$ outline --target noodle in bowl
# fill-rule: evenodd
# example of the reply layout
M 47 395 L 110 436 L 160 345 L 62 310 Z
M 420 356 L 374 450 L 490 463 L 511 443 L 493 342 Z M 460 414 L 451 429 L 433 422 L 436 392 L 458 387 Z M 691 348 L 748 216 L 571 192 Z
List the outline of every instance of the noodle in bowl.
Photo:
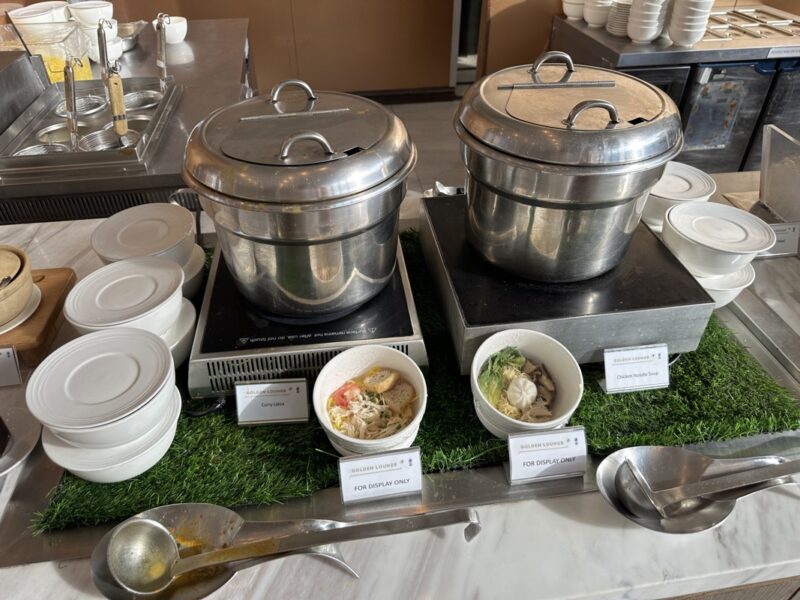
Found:
M 416 438 L 426 406 L 427 398 L 427 386 L 423 375 L 418 366 L 405 354 L 389 347 L 377 345 L 367 345 L 349 349 L 336 356 L 328 362 L 318 375 L 313 390 L 313 404 L 316 415 L 333 447 L 343 456 L 347 456 L 382 452 L 410 447 Z M 416 397 L 413 417 L 410 422 L 396 433 L 376 439 L 361 439 L 348 436 L 336 429 L 331 422 L 328 407 L 329 399 L 334 392 L 349 380 L 357 379 L 372 368 L 380 366 L 398 372 L 404 380 L 414 387 Z

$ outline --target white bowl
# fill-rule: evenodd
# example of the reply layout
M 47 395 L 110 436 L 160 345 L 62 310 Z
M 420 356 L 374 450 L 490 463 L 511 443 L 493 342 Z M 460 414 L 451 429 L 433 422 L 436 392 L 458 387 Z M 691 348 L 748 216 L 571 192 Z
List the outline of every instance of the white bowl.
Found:
M 135 206 L 119 212 L 106 219 L 93 232 L 91 240 L 92 248 L 106 264 L 128 258 L 143 256 L 158 256 L 172 260 L 183 266 L 191 258 L 194 247 L 194 217 L 190 211 L 178 205 L 165 203 L 149 203 Z
M 590 27 L 595 28 L 603 27 L 607 24 L 610 7 L 599 7 L 601 8 L 592 7 L 587 4 L 584 8 L 584 14 L 583 12 L 584 19 Z
M 374 453 L 411 447 L 416 437 L 426 408 L 427 398 L 427 386 L 423 375 L 416 363 L 404 353 L 386 346 L 376 345 L 366 345 L 349 349 L 337 355 L 326 364 L 318 375 L 313 390 L 313 406 L 317 417 L 333 447 L 344 456 Z M 411 422 L 399 432 L 384 438 L 372 440 L 365 440 L 349 437 L 336 430 L 331 424 L 327 409 L 327 401 L 331 394 L 347 381 L 362 375 L 371 368 L 376 366 L 382 366 L 399 372 L 406 381 L 413 386 L 417 393 L 417 403 L 415 415 Z
M 164 27 L 166 35 L 166 44 L 176 44 L 182 42 L 186 37 L 188 29 L 188 22 L 185 17 L 175 16 L 170 16 L 169 21 L 165 23 Z M 155 30 L 157 24 L 157 19 L 152 21 L 152 24 Z
M 112 63 L 120 58 L 123 53 L 123 44 L 121 38 L 117 37 L 108 37 L 106 40 L 107 56 L 108 60 Z M 89 45 L 89 49 L 88 52 L 90 60 L 96 63 L 100 64 L 100 53 L 98 44 L 96 42 Z
M 126 327 L 146 330 L 160 336 L 168 330 L 178 317 L 181 307 L 183 278 L 183 269 L 173 261 L 158 257 L 138 257 L 110 264 L 90 274 L 77 283 L 67 296 L 63 309 L 66 320 L 81 334 L 117 327 Z
M 693 31 L 689 31 L 674 27 L 671 24 L 668 30 L 670 38 L 675 46 L 688 47 L 692 47 L 705 36 L 705 27 Z
M 566 347 L 552 337 L 539 332 L 522 329 L 512 329 L 499 332 L 487 338 L 478 349 L 472 361 L 470 379 L 476 413 L 483 425 L 496 437 L 506 439 L 509 434 L 555 429 L 566 424 L 580 403 L 584 389 L 582 373 L 576 360 Z M 509 346 L 516 347 L 528 359 L 544 366 L 554 381 L 556 388 L 556 397 L 553 404 L 553 418 L 547 422 L 531 423 L 516 420 L 507 416 L 495 408 L 482 393 L 478 385 L 478 377 L 485 363 L 491 355 Z
M 114 7 L 112 3 L 100 0 L 89 0 L 69 5 L 69 10 L 75 20 L 84 25 L 96 27 L 100 19 L 112 19 Z
M 729 275 L 721 277 L 709 278 L 696 277 L 697 281 L 712 298 L 715 302 L 715 308 L 718 309 L 723 307 L 735 299 L 741 292 L 755 281 L 756 275 L 755 271 L 752 265 L 748 264 L 744 268 Z
M 177 388 L 173 388 L 172 400 L 167 411 L 163 412 L 158 425 L 135 441 L 112 448 L 94 449 L 77 447 L 62 440 L 47 428 L 43 428 L 42 439 L 43 448 L 50 459 L 76 476 L 85 480 L 98 483 L 109 483 L 125 481 L 144 473 L 160 461 L 169 449 L 174 439 L 182 406 L 181 396 Z
M 49 3 L 39 3 L 26 6 L 9 11 L 9 15 L 14 25 L 49 23 L 54 22 L 53 7 L 45 5 Z
M 205 276 L 204 269 L 206 257 L 204 249 L 200 246 L 195 244 L 191 255 L 188 261 L 183 265 L 184 277 L 184 281 L 182 289 L 183 296 L 186 298 L 193 298 L 198 292 Z
M 584 8 L 583 4 L 576 4 L 564 1 L 566 2 L 562 2 L 562 9 L 568 20 L 579 20 L 583 19 L 583 14 Z
M 193 304 L 188 300 L 184 298 L 181 305 L 181 310 L 178 318 L 173 325 L 164 333 L 163 338 L 169 347 L 176 368 L 182 365 L 187 359 L 189 355 L 195 331 L 196 311 Z
M 774 231 L 760 219 L 749 213 L 733 207 L 715 203 L 698 202 L 686 202 L 670 207 L 666 212 L 663 223 L 662 238 L 665 244 L 690 272 L 697 277 L 718 277 L 731 274 L 745 267 L 761 252 L 768 250 L 774 245 L 776 238 Z M 694 229 L 686 227 L 687 221 Z
M 56 436 L 69 443 L 85 448 L 110 448 L 133 442 L 157 426 L 169 409 L 175 391 L 175 372 L 173 367 L 164 386 L 149 401 L 136 411 L 120 419 L 104 425 L 82 428 L 61 428 L 52 426 L 48 427 Z

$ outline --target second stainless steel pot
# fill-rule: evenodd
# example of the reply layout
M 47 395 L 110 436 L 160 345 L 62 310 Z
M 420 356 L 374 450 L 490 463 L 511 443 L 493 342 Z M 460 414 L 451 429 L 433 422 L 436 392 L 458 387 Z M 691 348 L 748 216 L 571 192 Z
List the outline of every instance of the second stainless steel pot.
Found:
M 224 257 L 240 292 L 253 304 L 271 314 L 291 318 L 327 320 L 353 310 L 383 290 L 394 272 L 397 247 L 399 206 L 405 196 L 405 180 L 416 162 L 416 152 L 400 120 L 381 106 L 360 97 L 334 92 L 315 93 L 304 82 L 292 81 L 277 86 L 269 97 L 255 98 L 215 112 L 195 129 L 188 142 L 183 174 L 187 184 L 198 192 L 202 206 L 214 221 Z M 283 91 L 286 86 L 298 86 L 303 91 Z
M 463 99 L 455 119 L 455 129 L 463 145 L 463 158 L 468 174 L 468 240 L 491 263 L 526 278 L 549 282 L 581 281 L 604 273 L 620 263 L 641 215 L 648 192 L 661 176 L 666 163 L 682 149 L 682 134 L 677 108 L 665 93 L 628 75 L 596 68 L 577 66 L 564 53 L 547 53 L 530 67 L 515 67 L 490 75 L 472 86 Z M 544 64 L 556 58 L 565 65 Z

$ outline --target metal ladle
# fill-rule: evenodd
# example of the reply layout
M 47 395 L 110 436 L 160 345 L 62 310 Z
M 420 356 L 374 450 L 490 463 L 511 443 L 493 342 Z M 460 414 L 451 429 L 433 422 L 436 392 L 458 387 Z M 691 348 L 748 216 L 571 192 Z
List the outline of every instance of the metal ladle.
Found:
M 421 515 L 354 524 L 332 522 L 331 529 L 261 539 L 184 558 L 180 558 L 178 545 L 169 530 L 160 523 L 149 519 L 132 519 L 117 527 L 110 539 L 107 554 L 108 567 L 119 584 L 126 589 L 140 595 L 156 594 L 166 589 L 180 576 L 196 570 L 220 566 L 231 562 L 297 551 L 316 546 L 462 523 L 468 523 L 464 533 L 468 542 L 480 532 L 480 522 L 475 509 L 455 509 Z

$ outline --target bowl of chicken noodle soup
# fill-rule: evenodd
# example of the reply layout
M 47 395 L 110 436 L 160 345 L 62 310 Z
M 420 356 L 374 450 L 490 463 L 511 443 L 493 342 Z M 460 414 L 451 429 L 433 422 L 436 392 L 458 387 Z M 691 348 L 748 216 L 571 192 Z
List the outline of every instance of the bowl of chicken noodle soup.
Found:
M 565 426 L 580 403 L 584 389 L 582 373 L 577 361 L 567 348 L 550 336 L 530 330 L 512 329 L 499 332 L 486 339 L 478 349 L 473 359 L 470 378 L 476 413 L 482 424 L 495 436 L 504 439 L 510 434 L 552 429 Z
M 423 374 L 413 360 L 400 351 L 381 345 L 367 345 L 345 350 L 327 363 L 318 376 L 313 389 L 313 404 L 316 415 L 333 447 L 344 456 L 381 452 L 410 447 L 414 442 L 426 407 L 427 389 Z

